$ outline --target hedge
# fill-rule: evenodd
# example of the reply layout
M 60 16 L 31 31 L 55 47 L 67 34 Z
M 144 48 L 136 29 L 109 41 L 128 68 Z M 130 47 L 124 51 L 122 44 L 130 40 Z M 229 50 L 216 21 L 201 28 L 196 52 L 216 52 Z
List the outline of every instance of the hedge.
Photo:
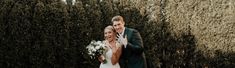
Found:
M 190 32 L 181 34 L 181 37 L 177 37 L 171 36 L 170 29 L 168 29 L 170 23 L 163 20 L 159 22 L 162 24 L 155 24 L 157 22 L 149 21 L 147 15 L 141 15 L 138 9 L 133 7 L 119 5 L 106 0 L 101 2 L 94 0 L 79 1 L 74 5 L 67 5 L 62 2 L 58 0 L 36 0 L 32 1 L 24 0 L 19 1 L 17 0 L 0 0 L 0 41 L 0 66 L 8 68 L 19 68 L 23 67 L 30 68 L 81 68 L 79 67 L 88 68 L 97 68 L 100 64 L 97 59 L 92 59 L 88 57 L 85 47 L 89 44 L 91 40 L 103 40 L 103 31 L 104 27 L 111 24 L 111 18 L 116 15 L 120 15 L 123 16 L 126 22 L 126 26 L 137 29 L 140 33 L 142 37 L 144 42 L 144 46 L 149 68 L 186 67 L 198 68 L 205 67 L 224 67 L 222 66 L 230 67 L 234 66 L 234 54 L 224 54 L 218 50 L 218 56 L 214 58 L 208 58 L 203 56 L 200 51 L 195 49 L 196 44 L 196 39 Z

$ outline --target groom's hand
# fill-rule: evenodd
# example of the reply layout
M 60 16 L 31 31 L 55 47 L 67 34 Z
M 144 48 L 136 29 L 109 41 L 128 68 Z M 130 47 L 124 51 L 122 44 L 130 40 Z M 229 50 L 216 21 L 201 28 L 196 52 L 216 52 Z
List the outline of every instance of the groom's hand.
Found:
M 120 44 L 124 45 L 125 49 L 126 47 L 128 42 L 126 34 L 124 37 L 120 35 L 118 35 L 118 40 Z

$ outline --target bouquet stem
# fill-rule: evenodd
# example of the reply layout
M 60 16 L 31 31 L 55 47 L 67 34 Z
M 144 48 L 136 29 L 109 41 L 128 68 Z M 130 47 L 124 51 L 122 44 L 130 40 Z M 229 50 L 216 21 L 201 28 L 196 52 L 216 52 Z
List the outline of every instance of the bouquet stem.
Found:
M 107 63 L 107 61 L 104 56 L 102 56 L 103 64 Z

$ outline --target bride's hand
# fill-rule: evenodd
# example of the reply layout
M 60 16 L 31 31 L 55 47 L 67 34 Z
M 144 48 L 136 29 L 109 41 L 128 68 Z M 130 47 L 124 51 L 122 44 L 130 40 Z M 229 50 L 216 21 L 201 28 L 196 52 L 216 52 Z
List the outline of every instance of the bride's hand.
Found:
M 102 63 L 103 63 L 104 57 L 105 56 L 101 55 L 98 57 L 98 60 Z

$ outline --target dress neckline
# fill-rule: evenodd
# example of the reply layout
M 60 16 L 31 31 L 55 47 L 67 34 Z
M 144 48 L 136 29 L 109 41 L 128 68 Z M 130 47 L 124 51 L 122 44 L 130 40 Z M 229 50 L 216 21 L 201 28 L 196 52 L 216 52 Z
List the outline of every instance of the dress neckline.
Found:
M 112 44 L 108 43 L 111 44 L 107 46 L 111 49 L 113 48 L 110 46 Z M 117 45 L 117 41 L 115 41 L 115 47 Z

